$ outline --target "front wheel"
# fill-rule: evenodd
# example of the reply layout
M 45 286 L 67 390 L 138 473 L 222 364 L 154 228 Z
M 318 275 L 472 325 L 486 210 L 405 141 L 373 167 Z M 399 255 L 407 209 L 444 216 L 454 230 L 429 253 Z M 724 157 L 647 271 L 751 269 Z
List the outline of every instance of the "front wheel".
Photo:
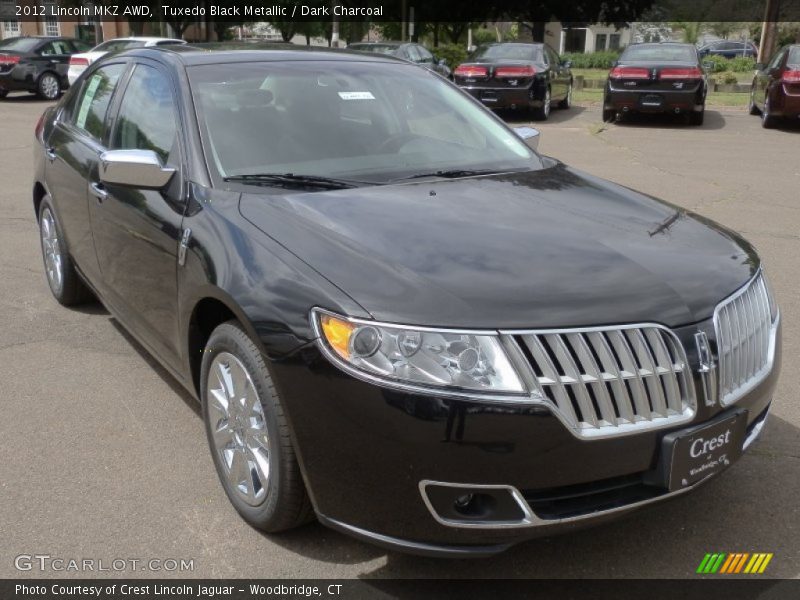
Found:
M 217 327 L 212 333 L 204 350 L 201 371 L 201 400 L 207 437 L 217 474 L 229 499 L 239 514 L 255 528 L 269 532 L 277 532 L 298 526 L 313 519 L 313 511 L 304 486 L 280 400 L 261 353 L 237 321 L 230 321 Z
M 758 108 L 755 101 L 755 97 L 756 89 L 754 84 L 751 88 L 748 110 L 750 115 L 757 115 L 761 112 Z
M 545 91 L 544 97 L 542 102 L 542 106 L 534 109 L 533 112 L 534 119 L 542 121 L 546 121 L 549 117 L 551 108 L 551 92 L 549 86 Z
M 570 83 L 567 90 L 567 93 L 564 99 L 559 102 L 559 108 L 564 109 L 568 109 L 572 106 L 573 85 L 574 84 Z
M 59 79 L 55 74 L 48 72 L 41 75 L 37 83 L 37 94 L 42 98 L 48 100 L 55 100 L 59 98 L 61 94 L 61 83 Z

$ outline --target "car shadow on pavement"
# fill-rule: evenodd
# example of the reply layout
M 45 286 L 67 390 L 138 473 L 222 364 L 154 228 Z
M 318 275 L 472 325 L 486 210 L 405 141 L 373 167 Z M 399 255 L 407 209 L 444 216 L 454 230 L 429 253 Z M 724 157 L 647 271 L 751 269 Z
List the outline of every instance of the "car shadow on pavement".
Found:
M 18 93 L 11 92 L 5 99 L 1 99 L 0 103 L 29 103 L 50 104 L 54 103 L 54 101 L 41 98 L 35 94 L 26 92 Z
M 553 107 L 547 120 L 543 121 L 533 119 L 531 113 L 528 111 L 505 109 L 499 109 L 493 112 L 502 119 L 510 126 L 529 125 L 535 128 L 542 125 L 557 124 L 569 121 L 577 117 L 587 109 L 584 107 L 574 105 L 568 109 L 561 109 Z
M 725 119 L 721 112 L 706 108 L 703 126 L 695 126 L 688 123 L 688 115 L 660 114 L 640 114 L 636 113 L 624 115 L 612 124 L 625 127 L 633 126 L 657 129 L 685 129 L 695 131 L 722 129 L 725 125 Z
M 194 413 L 200 418 L 202 418 L 200 403 L 181 385 L 177 379 L 173 376 L 127 331 L 117 319 L 109 315 L 109 321 L 113 326 L 131 346 L 147 364 Z M 103 313 L 108 313 L 103 309 Z

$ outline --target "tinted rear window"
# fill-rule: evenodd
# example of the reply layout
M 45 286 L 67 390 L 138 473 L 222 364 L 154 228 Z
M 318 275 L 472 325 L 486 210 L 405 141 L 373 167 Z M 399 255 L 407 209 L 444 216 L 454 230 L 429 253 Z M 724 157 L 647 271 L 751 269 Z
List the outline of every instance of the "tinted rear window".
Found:
M 508 60 L 537 61 L 541 61 L 541 47 L 522 44 L 493 44 L 479 47 L 471 57 L 471 60 Z
M 787 64 L 791 65 L 796 66 L 800 65 L 800 47 L 795 47 L 790 50 L 790 53 L 788 59 Z
M 634 45 L 627 48 L 620 58 L 620 62 L 635 61 L 653 61 L 676 62 L 691 62 L 696 60 L 696 54 L 694 48 L 689 46 L 673 45 L 644 45 L 638 46 Z
M 35 38 L 13 38 L 0 43 L 0 50 L 23 52 L 30 52 L 42 41 Z

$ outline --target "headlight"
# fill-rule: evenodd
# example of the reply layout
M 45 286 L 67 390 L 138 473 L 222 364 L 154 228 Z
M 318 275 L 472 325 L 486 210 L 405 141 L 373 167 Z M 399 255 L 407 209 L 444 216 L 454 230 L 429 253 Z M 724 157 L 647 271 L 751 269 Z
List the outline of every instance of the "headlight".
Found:
M 525 388 L 505 352 L 497 335 L 408 327 L 347 318 L 316 309 L 311 314 L 324 349 L 333 360 L 360 373 L 396 384 L 406 384 L 492 393 L 525 393 Z

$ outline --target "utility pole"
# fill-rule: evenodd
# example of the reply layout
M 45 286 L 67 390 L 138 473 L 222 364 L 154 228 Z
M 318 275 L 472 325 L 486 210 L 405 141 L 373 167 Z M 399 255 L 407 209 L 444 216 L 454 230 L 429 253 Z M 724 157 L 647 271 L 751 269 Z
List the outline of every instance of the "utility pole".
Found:
M 762 26 L 762 31 L 759 48 L 759 62 L 766 63 L 769 59 L 774 49 L 777 35 L 777 23 L 779 18 L 780 8 L 780 0 L 766 0 L 765 16 Z
M 331 11 L 333 15 L 332 20 L 331 47 L 335 48 L 339 48 L 339 21 L 336 15 L 335 10 L 336 4 L 336 0 L 331 3 L 332 9 Z

